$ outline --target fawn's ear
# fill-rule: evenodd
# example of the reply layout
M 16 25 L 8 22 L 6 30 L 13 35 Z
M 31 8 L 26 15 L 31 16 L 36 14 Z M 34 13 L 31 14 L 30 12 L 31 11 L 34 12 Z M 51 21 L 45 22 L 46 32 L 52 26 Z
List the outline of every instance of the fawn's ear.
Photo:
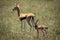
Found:
M 35 23 L 36 25 L 38 22 L 38 18 Z

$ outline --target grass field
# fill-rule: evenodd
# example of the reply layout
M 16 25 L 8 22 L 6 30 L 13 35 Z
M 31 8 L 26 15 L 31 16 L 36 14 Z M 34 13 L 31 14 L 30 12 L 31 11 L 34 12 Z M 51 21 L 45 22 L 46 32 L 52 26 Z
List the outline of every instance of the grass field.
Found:
M 0 40 L 44 40 L 44 37 L 43 37 L 41 32 L 40 31 L 39 39 L 37 39 L 36 30 L 31 32 L 29 32 L 29 28 L 30 28 L 28 24 L 27 23 L 26 21 L 26 31 L 28 32 L 20 32 L 21 30 L 20 25 L 21 27 L 21 20 L 20 22 L 16 11 L 12 11 L 12 10 L 16 3 L 19 3 L 21 10 L 21 12 L 26 13 L 33 12 L 36 16 L 35 15 L 35 20 L 38 19 L 39 19 L 39 22 L 37 23 L 41 24 L 45 24 L 48 28 L 47 33 L 48 31 L 47 35 L 48 33 L 48 38 L 46 39 L 51 40 L 60 40 L 59 36 L 60 38 L 60 0 L 0 0 Z

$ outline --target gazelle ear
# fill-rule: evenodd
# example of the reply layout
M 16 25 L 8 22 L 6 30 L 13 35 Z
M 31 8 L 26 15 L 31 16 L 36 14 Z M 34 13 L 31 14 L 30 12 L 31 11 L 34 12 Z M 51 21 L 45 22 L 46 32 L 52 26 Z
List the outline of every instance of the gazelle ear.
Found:
M 14 5 L 15 8 L 16 4 L 16 2 Z
M 19 7 L 19 5 L 20 4 L 16 3 L 16 6 Z

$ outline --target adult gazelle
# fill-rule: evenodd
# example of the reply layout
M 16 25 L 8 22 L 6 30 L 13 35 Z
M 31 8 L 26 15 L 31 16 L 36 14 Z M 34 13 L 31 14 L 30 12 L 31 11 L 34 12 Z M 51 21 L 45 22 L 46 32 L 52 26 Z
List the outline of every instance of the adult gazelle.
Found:
M 16 4 L 14 8 L 13 7 L 13 11 L 16 10 L 18 14 L 19 19 L 21 22 L 21 32 L 23 27 L 25 30 L 25 21 L 24 23 L 25 19 L 30 26 L 30 30 L 31 32 L 31 27 L 34 27 L 34 17 L 35 17 L 34 13 L 21 13 L 21 11 L 19 5 L 20 4 Z

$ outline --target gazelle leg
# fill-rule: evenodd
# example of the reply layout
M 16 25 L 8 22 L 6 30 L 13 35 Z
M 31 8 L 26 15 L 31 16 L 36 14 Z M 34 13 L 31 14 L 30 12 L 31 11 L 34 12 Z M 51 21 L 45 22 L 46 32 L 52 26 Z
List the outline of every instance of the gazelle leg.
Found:
M 45 28 L 44 33 L 45 31 L 45 36 L 46 40 L 47 40 L 48 36 L 47 34 L 47 30 Z
M 24 31 L 26 31 L 26 20 L 24 20 Z
M 32 27 L 30 21 L 30 17 L 25 19 L 27 20 L 27 22 L 30 26 L 30 31 L 31 33 L 31 29 Z
M 39 38 L 39 30 L 37 28 L 37 38 Z
M 31 25 L 30 24 L 30 33 L 32 29 Z
M 25 23 L 24 22 L 25 20 L 21 20 L 21 31 L 24 31 L 25 27 L 24 29 L 25 26 Z
M 35 23 L 34 22 L 34 18 L 32 16 L 30 20 L 31 23 L 30 23 L 32 27 L 33 31 L 34 29 Z
M 25 31 L 25 20 L 23 20 L 23 26 L 22 24 L 23 28 L 22 30 Z
M 21 30 L 22 32 L 23 23 L 21 20 Z
M 41 29 L 43 35 L 41 36 L 43 36 L 43 40 L 45 40 L 45 34 L 43 29 Z
M 43 36 L 45 36 L 44 31 L 45 30 L 41 30 L 43 34 Z
M 29 20 L 30 29 L 30 33 L 32 29 L 31 19 L 29 18 L 28 22 Z
M 44 40 L 47 40 L 47 34 L 46 29 L 44 29 L 42 30 L 43 34 Z

